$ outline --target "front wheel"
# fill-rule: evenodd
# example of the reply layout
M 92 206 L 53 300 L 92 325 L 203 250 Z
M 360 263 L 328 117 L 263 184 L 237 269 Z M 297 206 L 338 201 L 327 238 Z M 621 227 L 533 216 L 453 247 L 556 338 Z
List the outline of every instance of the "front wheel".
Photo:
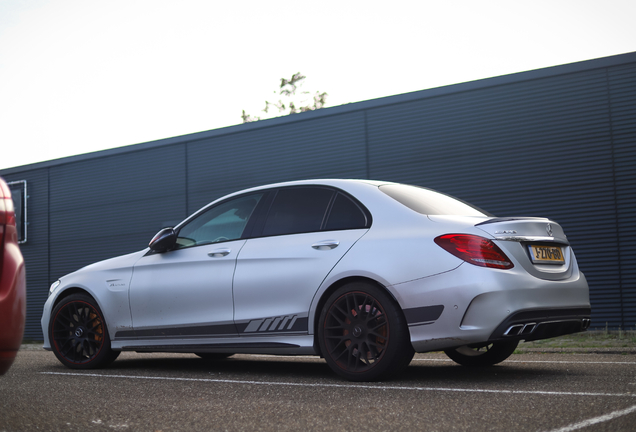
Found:
M 68 367 L 74 369 L 89 369 L 103 367 L 109 364 L 116 359 L 120 352 L 112 350 L 107 327 L 100 308 L 92 298 L 83 294 L 73 294 L 63 299 L 54 309 L 51 317 L 50 330 L 51 347 L 58 360 Z
M 403 314 L 396 302 L 381 288 L 367 283 L 355 282 L 341 287 L 330 296 L 321 312 L 318 333 L 321 352 L 330 367 L 338 374 L 352 381 L 370 381 L 386 378 L 403 370 L 410 362 L 414 354 L 410 340 L 408 328 Z
M 478 367 L 489 366 L 499 363 L 507 359 L 516 350 L 519 341 L 511 341 L 509 342 L 497 342 L 481 345 L 468 345 L 444 351 L 446 355 L 454 361 L 464 366 L 474 366 Z

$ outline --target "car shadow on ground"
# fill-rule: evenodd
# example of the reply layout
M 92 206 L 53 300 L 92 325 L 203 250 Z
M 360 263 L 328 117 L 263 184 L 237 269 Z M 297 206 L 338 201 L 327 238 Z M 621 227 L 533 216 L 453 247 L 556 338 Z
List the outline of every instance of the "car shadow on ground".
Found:
M 333 375 L 327 364 L 321 361 L 312 360 L 302 361 L 282 361 L 274 357 L 270 358 L 260 358 L 252 359 L 244 357 L 232 357 L 221 360 L 206 360 L 193 355 L 189 357 L 161 357 L 161 355 L 155 355 L 151 358 L 145 357 L 118 359 L 105 370 L 131 371 L 138 370 L 148 372 L 173 372 L 203 374 L 207 377 L 211 374 L 219 374 L 232 375 L 236 379 L 253 379 L 257 376 L 266 377 L 274 377 L 281 379 L 288 377 L 302 377 L 310 379 L 322 379 Z
M 252 357 L 246 356 L 232 357 L 222 360 L 205 360 L 193 355 L 174 357 L 170 355 L 153 354 L 151 358 L 145 356 L 120 358 L 102 371 L 111 372 L 124 372 L 128 374 L 142 373 L 177 374 L 187 373 L 191 378 L 214 379 L 223 378 L 237 380 L 262 380 L 271 381 L 298 380 L 338 382 L 347 382 L 335 374 L 323 360 L 315 359 L 295 359 L 271 357 Z M 466 367 L 450 363 L 443 364 L 413 361 L 407 369 L 396 377 L 382 381 L 386 383 L 410 385 L 417 384 L 428 386 L 444 386 L 450 383 L 464 385 L 481 385 L 496 382 L 521 382 L 540 379 L 549 379 L 566 374 L 569 376 L 576 375 L 575 371 L 550 370 L 539 366 L 512 364 L 504 363 L 489 367 Z

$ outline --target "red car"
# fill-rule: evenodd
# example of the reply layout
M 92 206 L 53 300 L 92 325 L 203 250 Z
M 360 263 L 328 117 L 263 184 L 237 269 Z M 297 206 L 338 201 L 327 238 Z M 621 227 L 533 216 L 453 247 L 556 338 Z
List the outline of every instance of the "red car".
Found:
M 4 180 L 0 177 L 0 375 L 4 374 L 10 367 L 14 360 L 21 343 L 24 331 L 26 310 L 26 281 L 24 260 L 18 245 L 18 237 L 13 203 L 9 187 Z

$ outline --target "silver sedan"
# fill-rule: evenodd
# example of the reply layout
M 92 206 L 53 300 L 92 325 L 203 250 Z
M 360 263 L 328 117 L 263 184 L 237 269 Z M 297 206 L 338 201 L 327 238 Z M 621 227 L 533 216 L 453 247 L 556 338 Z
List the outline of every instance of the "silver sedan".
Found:
M 453 197 L 425 188 L 394 183 L 362 180 L 314 180 L 282 183 L 249 189 L 223 197 L 202 208 L 177 226 L 161 230 L 142 251 L 96 263 L 61 278 L 53 284 L 41 318 L 46 347 L 69 368 L 93 368 L 107 366 L 121 351 L 194 353 L 207 360 L 219 360 L 236 353 L 319 354 L 336 373 L 351 381 L 382 380 L 405 369 L 415 352 L 444 351 L 453 360 L 468 367 L 498 364 L 512 354 L 520 340 L 537 340 L 582 331 L 590 325 L 589 287 L 560 224 L 545 218 L 497 217 Z

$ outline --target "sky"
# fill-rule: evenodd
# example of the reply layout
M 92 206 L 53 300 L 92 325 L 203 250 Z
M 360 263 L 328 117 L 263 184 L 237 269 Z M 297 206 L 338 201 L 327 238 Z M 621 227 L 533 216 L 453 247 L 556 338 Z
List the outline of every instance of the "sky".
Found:
M 328 107 L 541 68 L 636 51 L 636 0 L 432 1 L 361 1 L 353 0 L 289 1 L 244 0 L 239 2 L 210 0 L 0 0 L 0 169 L 240 124 L 242 111 L 259 116 L 265 101 L 274 99 L 280 80 L 299 72 L 306 76 L 304 89 L 328 93 Z

